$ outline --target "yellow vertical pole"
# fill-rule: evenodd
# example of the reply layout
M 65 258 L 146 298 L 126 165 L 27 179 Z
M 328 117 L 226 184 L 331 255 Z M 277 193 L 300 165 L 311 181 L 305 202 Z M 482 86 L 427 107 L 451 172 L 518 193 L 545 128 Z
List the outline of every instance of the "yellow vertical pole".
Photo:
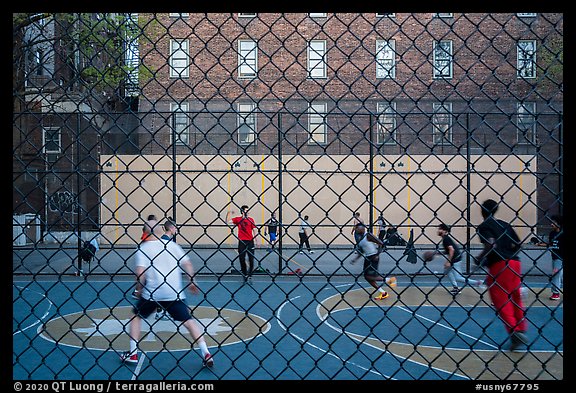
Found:
M 265 157 L 264 155 L 261 155 L 261 167 L 260 165 L 261 174 L 261 222 L 265 222 L 265 177 L 264 173 L 265 165 L 264 163 Z
M 226 209 L 226 216 L 231 207 L 231 192 L 230 194 L 231 188 L 231 173 L 233 170 L 234 163 L 231 162 L 230 157 L 229 155 L 227 161 L 229 165 L 227 176 L 227 191 L 228 201 Z M 227 238 L 227 243 L 230 244 L 232 239 L 229 235 Z M 228 222 L 226 222 L 226 227 L 228 224 Z
M 373 182 L 374 186 L 375 187 L 371 190 L 373 203 L 372 210 L 373 208 L 373 216 L 377 218 L 379 217 L 379 212 L 377 208 L 376 209 L 377 203 L 377 194 L 376 189 L 379 187 L 376 185 L 380 183 L 376 182 L 379 179 L 376 175 L 376 171 L 375 169 L 371 175 L 375 181 Z M 376 168 L 376 162 L 373 163 L 373 168 Z M 378 234 L 377 228 L 374 233 Z M 372 157 L 372 160 L 375 160 L 375 157 Z
M 523 169 L 523 165 L 524 163 L 522 159 L 518 158 L 520 168 L 519 171 L 519 205 L 517 210 L 518 218 L 522 217 L 521 216 L 522 209 L 523 203 L 523 195 L 522 197 L 523 189 L 523 175 L 522 177 Z M 524 238 L 524 235 L 523 230 L 518 234 L 521 239 Z M 523 222 L 522 219 L 521 222 Z
M 407 156 L 407 185 L 408 189 L 407 200 L 407 205 L 408 203 L 407 209 L 411 216 L 411 191 L 410 186 L 411 166 L 411 161 L 410 156 Z M 410 215 L 408 219 L 408 223 L 407 234 L 409 235 L 411 227 L 411 220 Z
M 119 229 L 118 220 L 117 214 L 118 214 L 119 199 L 118 180 L 118 158 L 119 157 L 115 156 L 115 185 L 114 183 L 115 191 L 115 207 L 114 212 L 113 214 L 116 222 L 115 235 L 115 244 L 118 240 L 119 235 L 118 233 Z

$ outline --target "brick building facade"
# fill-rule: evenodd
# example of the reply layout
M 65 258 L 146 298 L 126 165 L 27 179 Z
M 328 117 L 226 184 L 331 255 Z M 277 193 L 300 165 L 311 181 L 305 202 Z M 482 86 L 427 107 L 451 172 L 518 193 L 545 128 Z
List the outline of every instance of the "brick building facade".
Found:
M 540 212 L 558 211 L 561 186 L 560 160 L 563 93 L 561 64 L 562 14 L 347 14 L 190 14 L 155 14 L 153 24 L 148 14 L 139 15 L 147 40 L 140 45 L 141 63 L 153 72 L 155 78 L 141 81 L 142 93 L 139 110 L 143 113 L 140 143 L 143 154 L 172 153 L 171 139 L 183 135 L 175 150 L 175 154 L 277 154 L 279 146 L 284 154 L 322 155 L 327 154 L 468 154 L 526 154 L 535 156 L 542 184 L 537 191 Z M 317 144 L 310 130 L 313 117 L 322 124 L 321 142 Z M 379 48 L 386 44 L 393 56 L 379 58 Z M 247 127 L 255 134 L 244 143 L 240 132 Z M 325 52 L 317 53 L 309 47 L 318 41 Z M 448 49 L 443 52 L 435 49 L 441 41 Z M 382 116 L 382 108 L 390 107 L 390 116 Z M 251 51 L 243 53 L 242 42 L 247 42 Z M 177 105 L 184 105 L 180 115 L 174 115 Z M 309 68 L 312 57 L 321 67 Z M 377 75 L 380 63 L 387 73 Z M 445 131 L 438 139 L 434 131 Z M 312 105 L 321 112 L 311 112 Z M 183 73 L 174 76 L 176 68 Z M 171 62 L 179 56 L 179 64 Z

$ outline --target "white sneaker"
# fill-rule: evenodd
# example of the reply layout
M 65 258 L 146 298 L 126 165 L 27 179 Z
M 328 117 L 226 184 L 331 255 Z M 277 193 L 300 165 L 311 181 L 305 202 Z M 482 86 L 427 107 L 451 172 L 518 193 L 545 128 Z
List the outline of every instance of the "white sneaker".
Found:
M 310 254 L 314 254 L 314 250 L 313 252 L 311 249 Z

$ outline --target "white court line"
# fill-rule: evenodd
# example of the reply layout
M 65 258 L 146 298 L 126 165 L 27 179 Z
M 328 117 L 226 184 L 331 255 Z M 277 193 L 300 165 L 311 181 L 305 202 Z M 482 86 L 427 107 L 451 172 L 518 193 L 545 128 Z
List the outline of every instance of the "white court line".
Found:
M 39 324 L 44 319 L 49 315 L 50 310 L 54 304 L 46 297 L 46 295 L 36 291 L 31 290 L 31 289 L 19 286 L 16 286 L 17 288 L 30 291 L 34 293 L 38 294 L 50 303 L 49 304 L 48 308 L 46 311 L 43 316 L 34 323 L 31 325 L 17 331 L 13 333 L 13 337 L 14 336 L 27 330 Z
M 300 295 L 295 297 L 291 298 L 283 303 L 279 308 L 276 314 L 276 321 L 284 331 L 295 338 L 299 341 L 316 349 L 345 363 L 350 364 L 361 369 L 388 379 L 395 380 L 389 376 L 385 375 L 373 370 L 360 365 L 354 362 L 349 361 L 343 359 L 330 351 L 327 351 L 307 341 L 295 334 L 291 332 L 282 324 L 280 315 L 284 306 L 293 301 L 301 297 Z M 352 284 L 343 284 L 335 287 L 354 285 Z M 325 290 L 332 288 L 324 288 Z
M 145 352 L 141 352 L 141 355 L 138 362 L 136 367 L 131 378 L 131 380 L 137 380 L 138 377 L 140 373 L 144 360 L 145 356 Z
M 354 333 L 348 331 L 344 329 L 340 329 L 327 322 L 327 317 L 331 314 L 328 312 L 324 318 L 322 318 L 319 311 L 320 303 L 317 307 L 317 315 L 319 319 L 329 327 L 339 333 L 344 334 L 348 336 L 361 344 L 366 345 L 382 352 L 386 352 L 385 350 L 367 342 L 365 340 L 369 336 L 364 336 Z M 465 379 L 471 379 L 464 375 L 456 374 L 450 371 L 445 370 L 435 367 L 430 367 L 430 364 L 425 364 L 399 355 L 393 352 L 390 352 L 394 357 L 406 360 L 411 363 L 427 368 L 430 368 L 440 372 L 459 376 Z M 369 307 L 380 308 L 376 306 L 367 306 Z
M 433 325 L 436 325 L 451 331 L 457 334 L 477 341 L 496 350 L 499 350 L 499 347 L 482 340 L 480 340 L 476 337 L 470 335 L 460 331 L 441 323 L 434 321 L 415 312 L 411 311 L 407 309 L 403 306 L 398 306 L 399 309 L 413 315 L 418 318 L 425 320 L 429 322 Z M 452 348 L 448 347 L 444 349 L 453 350 L 463 350 L 460 348 Z M 439 348 L 437 347 L 433 347 L 429 346 L 432 348 Z

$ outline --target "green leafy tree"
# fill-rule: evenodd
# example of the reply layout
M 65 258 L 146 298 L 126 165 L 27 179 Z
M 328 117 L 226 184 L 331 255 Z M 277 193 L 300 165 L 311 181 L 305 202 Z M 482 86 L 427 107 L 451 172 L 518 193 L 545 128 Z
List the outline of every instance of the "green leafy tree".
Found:
M 542 70 L 543 76 L 539 79 L 538 88 L 539 93 L 550 98 L 554 95 L 563 90 L 563 36 L 558 33 L 554 33 L 547 36 L 538 51 L 539 67 Z
M 73 92 L 69 95 L 63 94 L 60 99 L 70 100 L 73 94 L 73 100 L 89 104 L 93 111 L 104 111 L 117 108 L 125 98 L 124 91 L 134 75 L 145 75 L 150 73 L 139 67 L 137 60 L 132 65 L 126 61 L 126 55 L 131 43 L 137 42 L 141 36 L 139 27 L 127 14 L 63 13 L 13 13 L 13 67 L 14 109 L 19 110 L 24 105 L 26 69 L 26 61 L 31 49 L 40 45 L 52 45 L 51 49 L 60 66 L 53 72 L 67 76 L 64 86 L 57 83 L 46 84 L 40 93 L 44 96 L 59 92 Z M 52 22 L 54 28 L 51 37 L 40 34 L 30 37 L 30 30 L 34 25 L 40 23 L 45 26 Z

